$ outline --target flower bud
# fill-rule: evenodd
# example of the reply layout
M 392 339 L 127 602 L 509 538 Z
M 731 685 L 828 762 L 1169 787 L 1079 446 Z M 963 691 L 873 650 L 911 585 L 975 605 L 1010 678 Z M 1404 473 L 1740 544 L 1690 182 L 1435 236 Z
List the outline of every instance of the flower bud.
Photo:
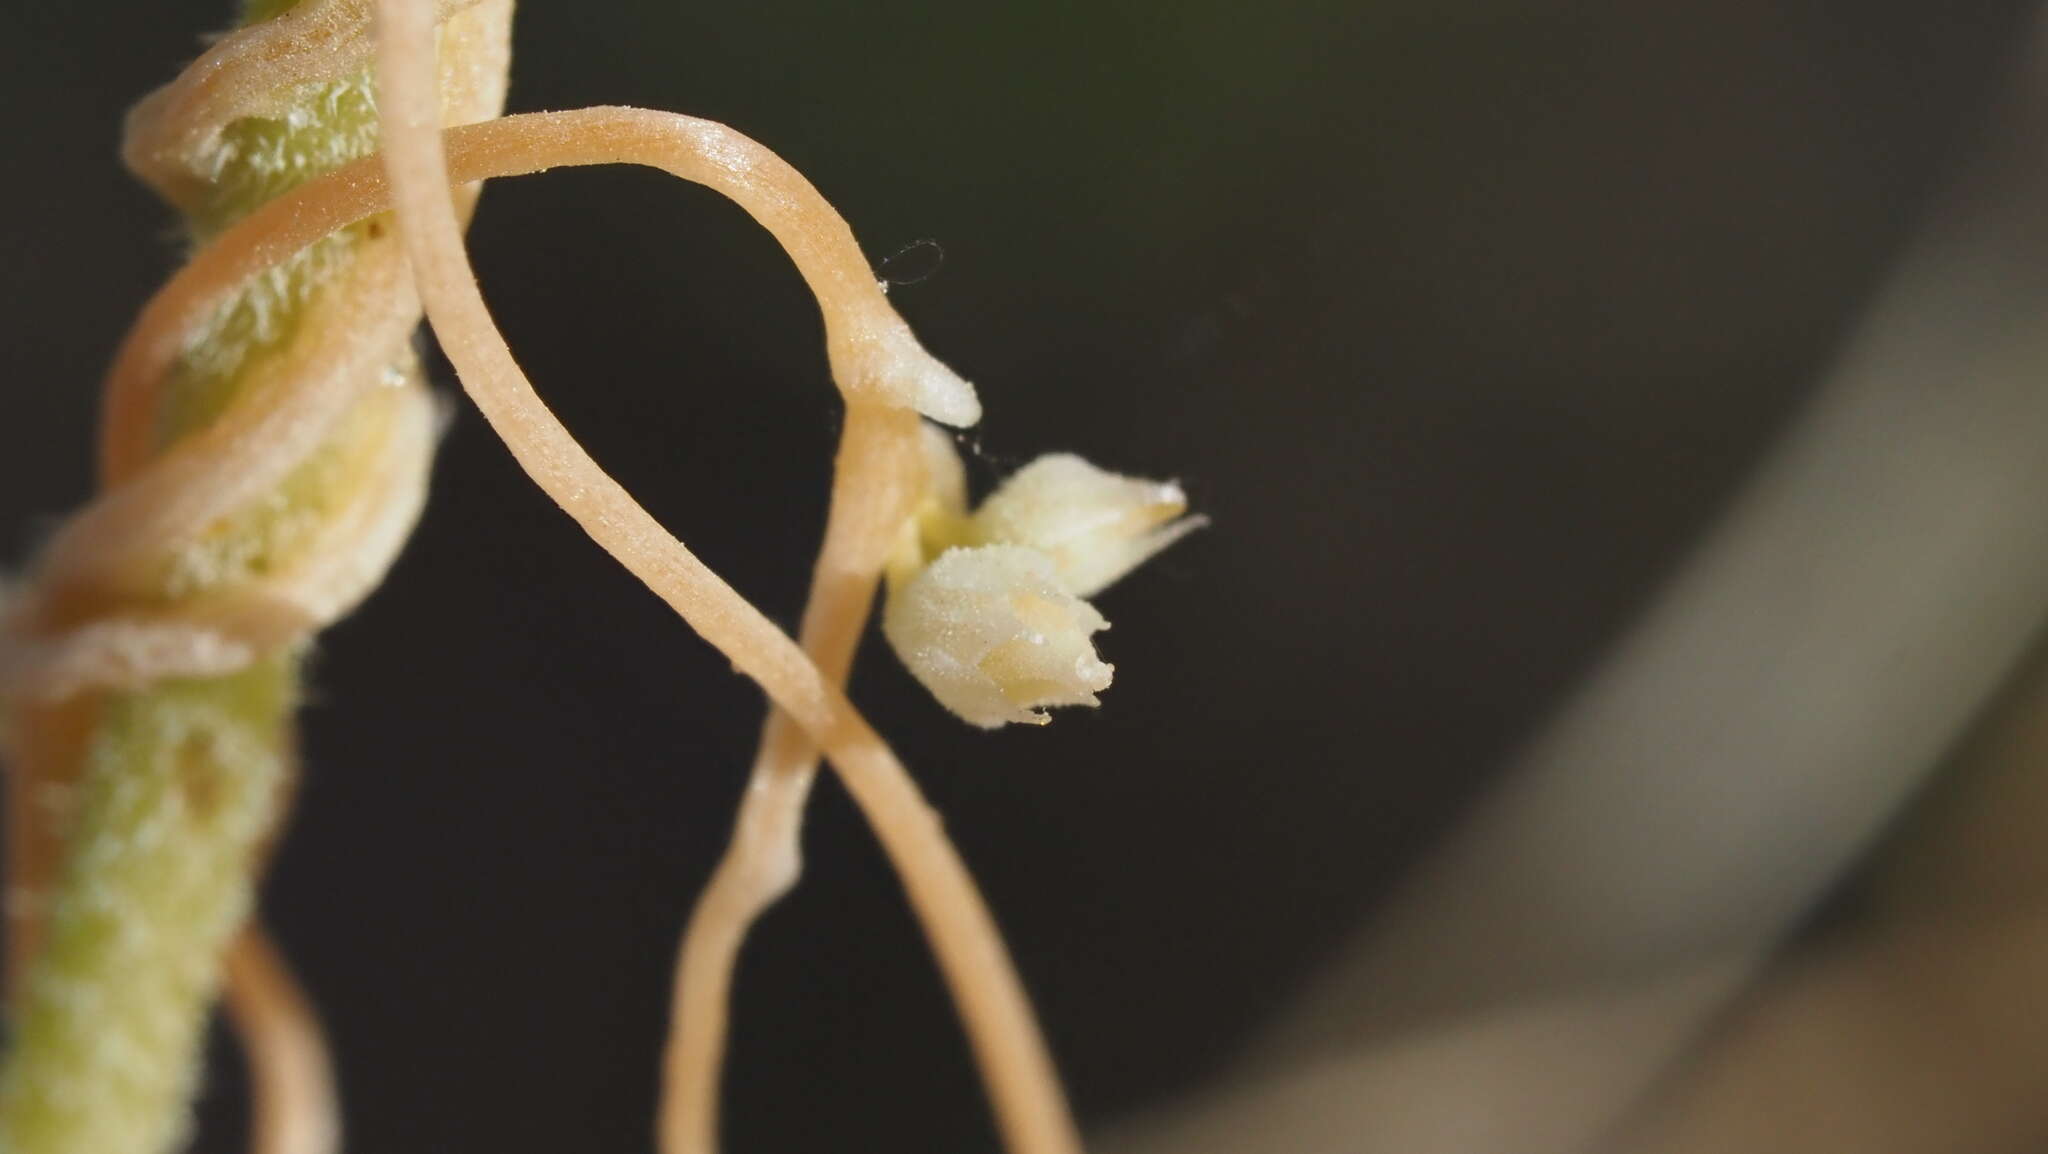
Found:
M 1188 504 L 1179 484 L 1127 477 L 1105 471 L 1070 453 L 1042 456 L 1010 477 L 986 499 L 972 517 L 972 536 L 978 543 L 1028 546 L 1049 556 L 1068 592 L 1084 597 L 1095 594 L 1206 521 L 1201 518 L 1180 519 Z
M 1092 606 L 1069 591 L 1046 554 L 1024 546 L 990 545 L 949 549 L 900 586 L 892 588 L 883 619 L 884 634 L 914 676 L 946 707 L 972 724 L 991 729 L 1009 722 L 1046 724 L 1045 706 L 1098 704 L 1095 694 L 1110 685 L 1113 668 L 1098 658 L 1090 636 L 1108 624 Z

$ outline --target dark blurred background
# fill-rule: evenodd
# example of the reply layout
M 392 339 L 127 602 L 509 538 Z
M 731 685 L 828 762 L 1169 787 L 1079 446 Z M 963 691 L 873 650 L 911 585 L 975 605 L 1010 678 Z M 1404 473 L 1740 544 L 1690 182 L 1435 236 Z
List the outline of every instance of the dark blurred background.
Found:
M 1339 942 L 1639 607 L 1794 409 L 1984 123 L 2032 23 L 2030 3 L 1833 0 L 1392 3 L 578 4 L 532 0 L 519 13 L 513 109 L 635 102 L 724 120 L 779 150 L 836 203 L 877 262 L 925 237 L 944 248 L 937 272 L 891 294 L 931 348 L 979 384 L 989 415 L 975 436 L 981 484 L 1045 450 L 1068 449 L 1129 473 L 1180 477 L 1215 525 L 1104 595 L 1119 678 L 1100 712 L 988 735 L 952 721 L 871 644 L 854 692 L 930 791 L 1007 931 L 1085 1119 L 1106 1120 L 1215 1071 Z M 426 521 L 384 590 L 321 645 L 300 803 L 266 894 L 266 912 L 325 1011 L 340 1057 L 354 1149 L 386 1153 L 646 1150 L 674 939 L 723 842 L 762 711 L 759 696 L 534 491 L 470 410 L 447 436 Z M 814 306 L 772 241 L 718 197 L 644 171 L 577 171 L 493 184 L 471 234 L 487 295 L 537 384 L 598 457 L 707 560 L 786 624 L 795 621 L 819 532 L 836 421 Z M 130 316 L 177 260 L 168 216 L 115 162 L 121 112 L 230 18 L 227 0 L 15 4 L 0 57 L 0 134 L 17 150 L 0 198 L 0 287 L 10 348 L 0 439 L 0 532 L 13 559 L 87 493 L 97 377 Z M 984 1106 L 942 988 L 887 868 L 843 793 L 827 784 L 813 810 L 806 881 L 754 937 L 738 988 L 728 1130 L 733 1150 L 973 1150 L 991 1144 Z M 221 1046 L 200 1148 L 240 1143 L 240 1074 Z M 910 279 L 934 263 L 923 248 L 881 270 Z

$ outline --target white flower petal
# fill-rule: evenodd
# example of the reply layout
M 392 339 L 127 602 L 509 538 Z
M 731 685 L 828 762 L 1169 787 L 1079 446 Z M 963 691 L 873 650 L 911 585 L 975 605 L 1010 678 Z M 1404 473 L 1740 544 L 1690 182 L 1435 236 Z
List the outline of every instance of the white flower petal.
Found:
M 1047 556 L 1026 547 L 994 545 L 948 550 L 900 587 L 892 585 L 883 620 L 884 634 L 910 671 L 942 704 L 971 724 L 991 728 L 1010 722 L 1043 724 L 1050 719 L 1041 710 L 1054 705 L 1096 705 L 1096 694 L 1110 685 L 1113 669 L 1096 655 L 1091 636 L 1108 624 L 1090 604 L 1069 592 Z
M 1206 521 L 1200 518 L 1177 519 L 1187 510 L 1187 497 L 1178 484 L 1123 476 L 1103 470 L 1070 453 L 1042 456 L 1007 479 L 977 510 L 972 520 L 977 542 L 1030 546 L 1050 557 L 1070 591 L 1085 597 L 1101 590 Z

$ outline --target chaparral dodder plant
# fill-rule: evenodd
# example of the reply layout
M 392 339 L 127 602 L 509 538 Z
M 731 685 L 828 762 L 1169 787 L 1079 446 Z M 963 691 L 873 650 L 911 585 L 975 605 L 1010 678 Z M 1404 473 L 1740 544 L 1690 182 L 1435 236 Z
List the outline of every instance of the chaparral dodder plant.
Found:
M 1028 465 L 972 512 L 944 426 L 972 425 L 982 414 L 974 389 L 924 351 L 889 304 L 845 223 L 789 165 L 729 128 L 675 114 L 617 107 L 503 117 L 511 0 L 247 0 L 243 23 L 130 116 L 124 157 L 185 218 L 195 255 L 148 304 L 118 352 L 105 384 L 100 495 L 53 536 L 6 609 L 0 655 L 8 776 L 8 1044 L 0 1079 L 0 1149 L 12 1154 L 162 1154 L 182 1140 L 206 1014 L 222 987 L 255 1073 L 258 1148 L 278 1154 L 322 1154 L 338 1146 L 338 1124 L 317 1029 L 280 960 L 248 922 L 263 852 L 289 796 L 301 665 L 313 635 L 368 595 L 402 545 L 423 503 L 436 417 L 410 338 L 424 311 L 471 399 L 542 490 L 767 694 L 772 706 L 730 847 L 689 923 L 679 958 L 659 1141 L 667 1154 L 711 1152 L 732 967 L 749 924 L 797 878 L 801 813 L 821 754 L 842 777 L 897 869 L 957 1002 L 1009 1148 L 1022 1154 L 1076 1151 L 1079 1142 L 1019 980 L 970 877 L 902 765 L 844 695 L 843 684 L 884 572 L 890 584 L 883 631 L 906 665 L 946 707 L 974 725 L 1045 721 L 1044 706 L 1093 703 L 1110 678 L 1090 639 L 1106 623 L 1085 599 L 1194 526 L 1177 486 L 1118 477 L 1066 455 Z M 559 425 L 522 374 L 483 305 L 460 236 L 480 180 L 591 163 L 648 165 L 728 195 L 779 240 L 818 299 L 845 418 L 825 535 L 798 641 L 787 636 L 656 523 Z

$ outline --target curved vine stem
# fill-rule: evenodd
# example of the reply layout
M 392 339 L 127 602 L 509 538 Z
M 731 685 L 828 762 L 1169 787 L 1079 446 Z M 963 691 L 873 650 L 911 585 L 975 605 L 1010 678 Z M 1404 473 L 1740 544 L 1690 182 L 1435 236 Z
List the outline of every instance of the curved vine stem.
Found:
M 800 833 L 804 806 L 816 777 L 819 747 L 787 712 L 771 710 L 727 850 L 695 907 L 684 934 L 677 963 L 659 1128 L 662 1154 L 710 1154 L 717 1149 L 720 1076 L 728 1028 L 731 986 L 738 955 L 752 923 L 795 884 L 801 870 Z M 844 685 L 872 603 L 883 564 L 910 509 L 921 475 L 914 413 L 858 403 L 849 407 L 835 467 L 832 503 L 800 634 L 804 649 L 834 686 Z
M 540 401 L 507 347 L 480 296 L 447 190 L 450 177 L 438 124 L 431 8 L 405 0 L 378 0 L 378 73 L 384 108 L 384 144 L 396 218 L 412 260 L 426 312 L 467 391 L 528 474 L 599 543 L 762 688 L 825 751 L 878 835 L 924 924 L 977 1053 L 1006 1139 L 1016 1154 L 1071 1154 L 1080 1142 L 1027 999 L 992 918 L 940 824 L 899 761 L 835 685 L 786 635 L 669 534 L 588 456 Z M 841 377 L 843 388 L 882 384 Z M 845 228 L 833 213 L 825 227 Z
M 252 923 L 236 938 L 225 959 L 225 1005 L 246 1056 L 253 1100 L 250 1154 L 339 1154 L 341 1129 L 332 1066 L 317 1015 L 291 975 L 288 965 L 260 927 Z

